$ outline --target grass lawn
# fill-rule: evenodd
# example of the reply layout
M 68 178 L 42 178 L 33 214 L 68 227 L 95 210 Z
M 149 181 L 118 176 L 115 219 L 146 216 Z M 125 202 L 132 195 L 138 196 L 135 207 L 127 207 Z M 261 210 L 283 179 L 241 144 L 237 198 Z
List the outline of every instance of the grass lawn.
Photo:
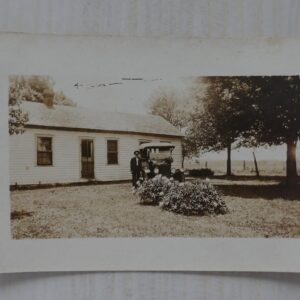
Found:
M 287 191 L 272 181 L 265 182 L 221 180 L 214 180 L 222 192 L 230 211 L 227 215 L 209 216 L 183 216 L 161 210 L 159 207 L 145 206 L 140 205 L 137 198 L 132 194 L 130 184 L 97 185 L 89 186 L 65 187 L 11 192 L 11 209 L 14 214 L 11 222 L 13 239 L 32 238 L 67 238 L 100 237 L 169 237 L 173 236 L 198 237 L 300 237 L 300 187 L 296 188 L 292 191 Z

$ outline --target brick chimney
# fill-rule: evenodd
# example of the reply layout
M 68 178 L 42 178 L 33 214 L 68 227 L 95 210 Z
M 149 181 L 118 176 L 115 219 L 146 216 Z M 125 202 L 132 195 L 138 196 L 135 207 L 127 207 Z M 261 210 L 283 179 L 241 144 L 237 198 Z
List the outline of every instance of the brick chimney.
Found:
M 43 101 L 45 105 L 49 108 L 53 108 L 54 102 L 54 93 L 53 91 L 49 89 L 45 89 L 43 92 L 44 99 Z

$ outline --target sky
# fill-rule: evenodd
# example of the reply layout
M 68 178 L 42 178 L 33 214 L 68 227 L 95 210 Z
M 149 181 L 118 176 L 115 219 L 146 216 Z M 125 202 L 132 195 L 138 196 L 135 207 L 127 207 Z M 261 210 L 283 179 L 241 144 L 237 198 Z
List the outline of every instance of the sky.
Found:
M 54 90 L 58 91 L 62 91 L 76 103 L 78 107 L 95 108 L 107 111 L 125 112 L 143 114 L 147 114 L 147 104 L 152 94 L 159 89 L 174 90 L 176 94 L 183 97 L 187 96 L 192 85 L 192 78 L 162 78 L 158 77 L 152 78 L 143 78 L 143 80 L 122 80 L 122 78 L 107 78 L 101 77 L 92 81 L 80 81 L 70 78 L 66 79 L 65 77 L 61 78 L 54 78 L 55 82 Z M 281 146 L 263 147 L 255 149 L 247 149 L 243 148 L 232 151 L 232 160 L 253 160 L 253 156 L 252 152 L 254 151 L 258 160 L 286 160 L 286 145 Z M 207 160 L 225 160 L 227 155 L 226 151 L 222 151 L 218 153 L 212 152 L 201 154 L 200 158 Z M 300 148 L 298 145 L 297 152 L 298 161 L 300 159 Z M 103 87 L 101 84 L 107 84 Z M 78 87 L 74 85 L 78 83 Z
M 59 80 L 55 79 L 55 90 L 61 90 L 69 97 L 76 102 L 79 107 L 95 108 L 103 110 L 143 114 L 147 113 L 146 103 L 155 91 L 161 88 L 175 90 L 177 94 L 183 94 L 188 90 L 191 84 L 191 80 L 186 78 L 171 78 L 167 79 L 159 78 L 143 78 L 143 80 L 122 80 L 122 78 L 99 78 L 99 80 L 86 82 L 69 79 L 67 82 L 65 79 Z M 105 83 L 107 86 L 90 87 Z M 78 83 L 78 87 L 73 86 Z M 115 84 L 113 83 L 121 83 L 122 84 Z

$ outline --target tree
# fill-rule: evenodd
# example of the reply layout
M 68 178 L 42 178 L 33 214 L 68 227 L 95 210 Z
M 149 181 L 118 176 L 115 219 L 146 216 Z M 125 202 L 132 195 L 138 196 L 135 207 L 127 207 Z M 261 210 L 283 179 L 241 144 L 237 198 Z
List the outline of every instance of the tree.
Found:
M 45 95 L 49 92 L 54 95 L 54 104 L 74 106 L 75 104 L 71 99 L 65 96 L 63 92 L 54 92 L 54 82 L 52 78 L 48 76 L 10 76 L 9 81 L 9 134 L 22 134 L 24 131 L 24 127 L 28 120 L 28 114 L 24 112 L 21 106 L 21 101 L 44 102 Z
M 58 105 L 75 106 L 75 103 L 61 91 L 60 92 L 56 92 L 54 95 L 54 104 Z
M 173 90 L 157 89 L 151 96 L 148 102 L 148 109 L 151 114 L 160 116 L 162 117 L 173 125 L 181 130 L 184 126 L 185 127 L 188 120 L 188 115 L 187 111 L 183 109 L 182 104 L 184 100 L 179 98 Z
M 188 130 L 190 119 L 190 107 L 186 105 L 186 98 L 178 96 L 174 90 L 158 89 L 150 98 L 148 104 L 148 109 L 151 114 L 160 116 L 162 117 L 176 127 L 183 133 L 185 134 L 182 141 L 182 167 L 184 167 L 184 161 L 186 157 L 189 157 L 197 153 L 197 149 L 192 136 L 186 134 Z
M 10 105 L 9 108 L 9 133 L 10 135 L 15 134 L 22 134 L 24 131 L 24 127 L 25 125 L 28 121 L 28 114 L 24 112 L 21 108 L 19 103 L 14 104 L 16 105 Z
M 182 142 L 182 168 L 184 168 L 184 164 L 185 158 L 190 158 L 195 155 L 198 155 L 199 152 L 194 139 L 193 138 L 189 133 L 189 126 L 187 126 Z
M 227 175 L 232 175 L 231 166 L 231 154 L 232 146 L 238 147 L 249 143 L 250 129 L 253 123 L 254 109 L 249 103 L 250 98 L 245 97 L 249 89 L 248 85 L 237 77 L 218 77 L 212 77 L 196 78 L 195 85 L 206 85 L 206 91 L 198 96 L 196 93 L 197 104 L 192 115 L 192 125 L 190 130 L 190 134 L 196 142 L 198 148 L 203 151 L 220 151 L 227 148 Z M 242 138 L 246 136 L 247 131 L 247 139 Z
M 239 77 L 212 77 L 204 78 L 204 82 L 208 85 L 206 94 L 199 100 L 198 107 L 193 116 L 194 122 L 192 133 L 198 142 L 197 146 L 202 149 L 215 150 L 219 150 L 226 147 L 226 140 L 228 144 L 235 142 L 237 146 L 287 145 L 286 170 L 287 183 L 294 183 L 298 179 L 296 153 L 297 143 L 300 137 L 300 80 L 299 76 L 241 76 Z M 228 146 L 228 166 L 229 164 L 230 154 L 230 149 Z
M 58 92 L 54 90 L 55 81 L 49 76 L 39 76 L 35 75 L 31 76 L 26 76 L 18 75 L 16 76 L 10 76 L 9 81 L 9 104 L 13 105 L 19 101 L 44 102 L 45 93 L 53 92 L 54 98 L 54 104 L 61 105 L 75 106 L 76 104 L 61 91 Z
M 287 183 L 293 183 L 298 180 L 296 152 L 297 143 L 300 137 L 300 80 L 299 76 L 256 76 L 248 78 L 249 94 L 253 100 L 256 111 L 256 120 L 253 132 L 257 143 L 261 145 L 278 145 L 287 144 L 286 169 Z

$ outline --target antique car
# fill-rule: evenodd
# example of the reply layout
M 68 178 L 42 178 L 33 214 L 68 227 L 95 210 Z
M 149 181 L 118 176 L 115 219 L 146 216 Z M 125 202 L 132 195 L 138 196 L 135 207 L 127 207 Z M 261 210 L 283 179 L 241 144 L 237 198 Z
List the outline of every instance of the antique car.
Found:
M 176 180 L 182 182 L 184 181 L 184 173 L 182 169 L 178 169 L 172 168 L 173 159 L 172 154 L 175 147 L 173 144 L 166 142 L 148 142 L 140 145 L 139 149 L 141 157 L 143 169 L 143 178 L 152 178 L 157 175 L 160 174 L 167 177 L 172 177 Z

